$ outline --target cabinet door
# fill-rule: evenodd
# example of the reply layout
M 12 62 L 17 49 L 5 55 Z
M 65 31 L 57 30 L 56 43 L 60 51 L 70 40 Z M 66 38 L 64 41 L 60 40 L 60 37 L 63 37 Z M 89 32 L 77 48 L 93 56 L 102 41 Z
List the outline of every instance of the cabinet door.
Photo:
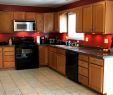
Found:
M 54 13 L 44 13 L 44 32 L 53 32 L 54 28 Z
M 74 11 L 76 14 L 76 31 L 77 33 L 82 32 L 83 32 L 82 29 L 82 7 L 78 7 L 74 9 Z
M 56 53 L 52 52 L 49 52 L 49 67 L 50 67 L 56 70 L 57 66 L 56 61 Z
M 36 17 L 35 15 L 37 26 L 37 32 L 44 32 L 44 17 L 43 13 L 36 13 Z
M 25 15 L 25 19 L 30 20 L 35 20 L 35 13 L 31 12 L 26 12 Z
M 0 48 L 0 68 L 3 68 L 3 59 L 2 52 L 2 48 Z
M 66 74 L 65 71 L 66 60 L 66 56 L 61 54 L 57 54 L 57 69 L 61 74 L 65 75 Z
M 57 12 L 55 13 L 54 14 L 54 30 L 57 32 L 59 32 L 59 13 Z
M 87 6 L 83 6 L 83 31 L 84 33 L 91 32 L 92 32 L 92 5 L 85 5 Z
M 104 33 L 105 29 L 104 24 L 105 26 L 105 2 L 100 2 L 93 5 L 93 32 L 102 33 Z
M 40 66 L 44 66 L 48 65 L 48 47 L 46 46 L 39 46 L 39 62 Z
M 14 12 L 14 19 L 20 20 L 25 19 L 25 12 Z
M 102 93 L 103 89 L 103 67 L 93 64 L 90 64 L 89 67 L 89 84 L 90 88 L 91 88 L 101 93 Z
M 0 33 L 13 33 L 13 12 L 10 12 L 0 11 Z

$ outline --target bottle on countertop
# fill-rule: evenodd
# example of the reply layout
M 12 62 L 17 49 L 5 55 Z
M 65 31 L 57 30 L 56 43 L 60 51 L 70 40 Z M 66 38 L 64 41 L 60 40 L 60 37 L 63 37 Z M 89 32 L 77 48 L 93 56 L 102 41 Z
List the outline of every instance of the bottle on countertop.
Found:
M 10 37 L 9 41 L 9 45 L 12 45 L 12 39 Z

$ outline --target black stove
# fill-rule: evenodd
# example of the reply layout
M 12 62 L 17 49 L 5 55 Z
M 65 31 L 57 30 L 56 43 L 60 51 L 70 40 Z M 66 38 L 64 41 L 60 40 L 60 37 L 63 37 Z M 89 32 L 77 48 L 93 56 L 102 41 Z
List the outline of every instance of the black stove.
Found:
M 12 40 L 12 44 L 15 45 L 15 49 L 16 57 L 15 56 L 16 62 L 15 63 L 17 71 L 18 70 L 25 69 L 38 68 L 39 67 L 38 56 L 38 47 L 36 43 L 34 42 L 34 38 L 32 37 L 13 37 Z

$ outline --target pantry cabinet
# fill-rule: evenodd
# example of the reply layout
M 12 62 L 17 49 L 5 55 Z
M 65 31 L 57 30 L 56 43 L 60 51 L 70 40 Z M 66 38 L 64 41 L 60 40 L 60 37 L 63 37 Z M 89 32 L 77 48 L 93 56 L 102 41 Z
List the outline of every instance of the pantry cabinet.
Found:
M 0 33 L 13 33 L 13 12 L 0 11 Z
M 42 66 L 47 66 L 48 64 L 48 46 L 42 45 L 40 45 L 39 48 L 39 65 Z
M 54 13 L 44 13 L 44 32 L 53 32 L 54 28 Z

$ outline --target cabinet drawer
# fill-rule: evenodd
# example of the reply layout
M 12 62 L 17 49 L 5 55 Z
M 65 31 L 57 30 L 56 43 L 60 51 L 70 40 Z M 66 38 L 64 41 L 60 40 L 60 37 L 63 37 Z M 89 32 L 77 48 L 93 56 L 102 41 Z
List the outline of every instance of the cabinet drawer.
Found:
M 5 47 L 4 46 L 3 51 L 14 51 L 14 47 Z
M 80 67 L 81 66 L 87 68 L 88 68 L 88 62 L 86 62 L 81 60 L 80 59 L 78 63 Z
M 79 72 L 78 70 L 79 74 L 80 74 L 84 76 L 88 77 L 88 70 L 89 69 L 85 68 L 79 66 Z
M 50 47 L 49 46 L 49 51 L 54 52 L 56 52 L 56 48 Z
M 11 55 L 11 56 L 16 54 L 14 52 L 10 52 L 6 51 L 8 52 L 4 52 L 4 56 L 7 55 Z
M 78 77 L 79 82 L 83 84 L 84 85 L 88 86 L 88 78 L 83 76 L 79 74 Z
M 14 62 L 15 61 L 15 57 L 13 56 L 4 56 L 4 62 Z
M 5 68 L 14 68 L 15 66 L 15 62 L 5 62 L 3 63 L 4 67 Z
M 56 49 L 57 53 L 65 55 L 65 50 L 64 49 L 60 49 L 58 48 Z
M 79 54 L 79 59 L 81 60 L 88 61 L 88 55 L 83 54 Z
M 104 63 L 103 59 L 99 59 L 94 57 L 89 57 L 89 62 L 97 65 L 103 66 L 104 64 Z

